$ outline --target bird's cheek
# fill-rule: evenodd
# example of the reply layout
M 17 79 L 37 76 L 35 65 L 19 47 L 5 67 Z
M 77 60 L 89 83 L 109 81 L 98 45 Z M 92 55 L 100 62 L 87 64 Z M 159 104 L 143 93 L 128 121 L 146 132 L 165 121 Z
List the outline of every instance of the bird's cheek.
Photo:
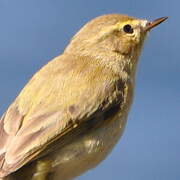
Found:
M 132 44 L 129 42 L 124 42 L 126 41 L 122 42 L 124 41 L 120 41 L 114 45 L 114 51 L 118 52 L 123 55 L 130 55 L 132 50 Z

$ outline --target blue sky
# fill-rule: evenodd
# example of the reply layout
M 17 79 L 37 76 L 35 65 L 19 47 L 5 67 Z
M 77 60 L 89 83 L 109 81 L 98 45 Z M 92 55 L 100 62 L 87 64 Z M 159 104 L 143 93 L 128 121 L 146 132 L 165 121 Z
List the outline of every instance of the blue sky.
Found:
M 141 57 L 138 69 L 135 98 L 124 135 L 107 159 L 95 169 L 90 171 L 82 176 L 77 178 L 77 180 L 89 180 L 93 179 L 114 180 L 139 180 L 143 179 L 150 180 L 175 180 L 180 179 L 180 143 L 179 139 L 180 135 L 180 57 L 179 43 L 180 39 L 179 33 L 180 31 L 179 10 L 180 2 L 176 0 L 171 1 L 167 0 L 160 0 L 142 1 L 128 0 L 124 1 L 116 0 L 107 1 L 99 0 L 93 0 L 89 1 L 79 0 L 72 1 L 64 0 L 32 0 L 28 1 L 20 0 L 16 1 L 8 0 L 0 0 L 0 80 L 1 84 L 0 95 L 0 113 L 3 113 L 32 75 L 42 66 L 55 56 L 61 53 L 70 39 L 84 23 L 97 16 L 109 13 L 121 13 L 151 20 L 164 16 L 169 16 L 168 21 L 155 28 L 150 34 Z

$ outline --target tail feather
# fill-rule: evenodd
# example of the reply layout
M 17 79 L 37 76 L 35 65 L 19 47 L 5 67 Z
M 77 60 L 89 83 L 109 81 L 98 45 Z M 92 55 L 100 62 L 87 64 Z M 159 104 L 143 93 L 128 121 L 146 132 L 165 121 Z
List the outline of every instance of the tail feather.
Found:
M 5 132 L 4 127 L 4 119 L 5 115 L 4 114 L 0 120 L 0 180 L 5 176 L 6 176 L 7 172 L 4 171 L 3 168 L 5 161 L 5 156 L 6 150 L 5 148 L 7 147 L 5 147 L 7 143 L 8 139 L 8 137 L 9 135 Z

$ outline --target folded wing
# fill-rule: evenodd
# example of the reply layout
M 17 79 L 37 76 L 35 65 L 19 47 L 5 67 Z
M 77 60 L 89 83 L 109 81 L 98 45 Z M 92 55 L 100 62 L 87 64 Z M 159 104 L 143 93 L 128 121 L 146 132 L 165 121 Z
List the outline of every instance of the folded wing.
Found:
M 58 139 L 61 140 L 62 137 L 83 125 L 83 122 L 92 121 L 93 117 L 100 115 L 122 100 L 122 93 L 125 85 L 122 82 L 116 81 L 116 77 L 110 79 L 114 79 L 109 81 L 109 73 L 107 77 L 104 68 L 92 64 L 91 60 L 86 57 L 86 61 L 82 58 L 60 56 L 49 63 L 37 73 L 35 75 L 25 87 L 20 94 L 2 117 L 0 121 L 0 177 L 3 177 L 18 169 L 27 163 L 38 157 L 40 153 L 48 148 L 48 146 Z M 82 66 L 78 66 L 81 62 Z

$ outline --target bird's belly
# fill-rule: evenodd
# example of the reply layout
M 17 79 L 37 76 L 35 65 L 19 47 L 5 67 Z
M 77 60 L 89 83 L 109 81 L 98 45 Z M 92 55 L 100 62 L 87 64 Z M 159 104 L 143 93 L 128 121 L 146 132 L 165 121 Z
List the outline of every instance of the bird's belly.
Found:
M 102 126 L 92 131 L 80 138 L 74 142 L 66 146 L 60 150 L 55 155 L 54 161 L 53 164 L 53 168 L 55 173 L 54 177 L 57 177 L 53 179 L 55 180 L 68 180 L 81 174 L 85 171 L 89 169 L 94 167 L 104 159 L 112 149 L 122 134 L 124 127 L 126 123 L 126 117 L 127 115 L 122 116 L 116 115 L 115 117 L 106 123 Z

